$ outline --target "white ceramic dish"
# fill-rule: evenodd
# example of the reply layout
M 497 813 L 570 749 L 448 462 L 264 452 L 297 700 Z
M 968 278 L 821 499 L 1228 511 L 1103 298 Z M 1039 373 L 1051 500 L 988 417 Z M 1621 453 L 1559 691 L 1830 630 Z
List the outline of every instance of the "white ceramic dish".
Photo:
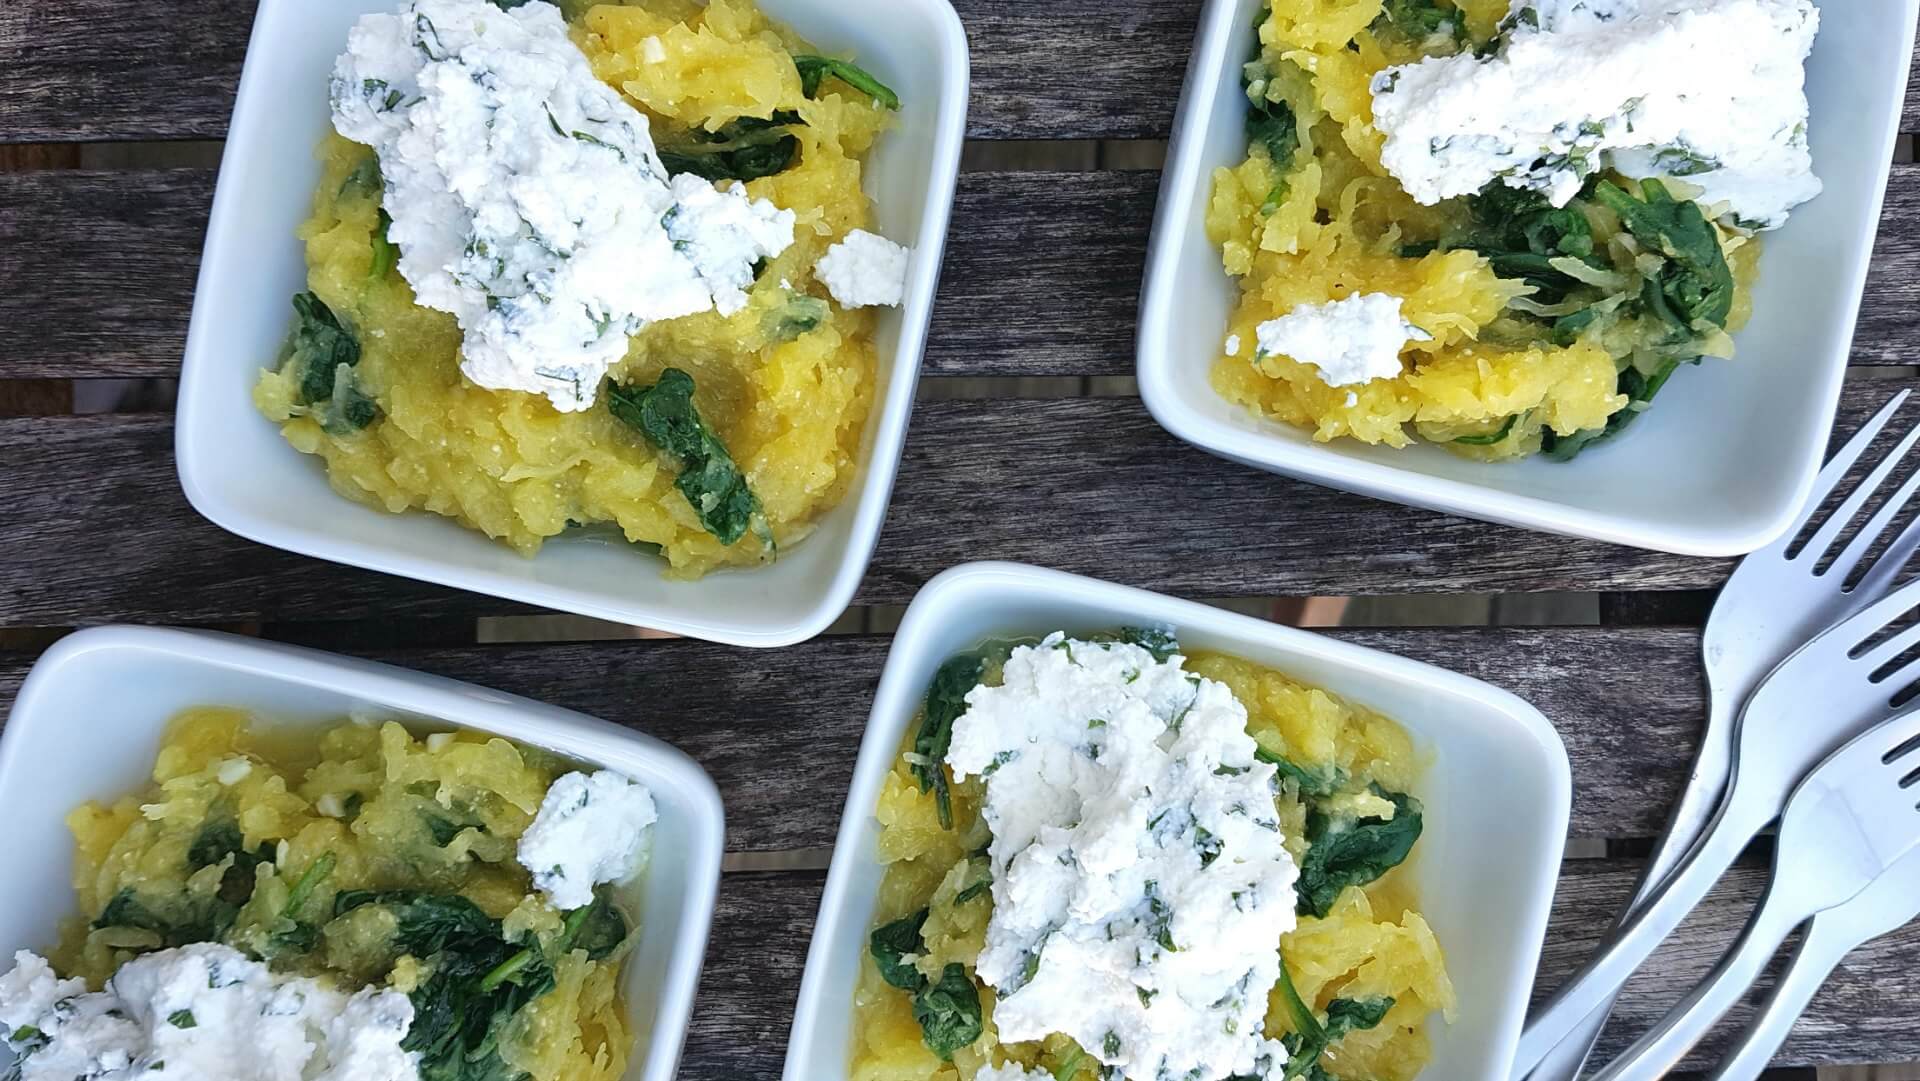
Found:
M 1677 553 L 1720 556 L 1750 552 L 1782 534 L 1809 493 L 1829 438 L 1887 178 L 1915 36 L 1916 0 L 1819 3 L 1823 23 L 1806 71 L 1814 165 L 1827 190 L 1767 237 L 1752 322 L 1737 336 L 1738 358 L 1684 369 L 1630 433 L 1567 464 L 1537 460 L 1494 466 L 1469 461 L 1427 444 L 1397 451 L 1346 440 L 1321 445 L 1293 426 L 1258 419 L 1217 395 L 1207 380 L 1239 292 L 1205 233 L 1203 218 L 1213 170 L 1245 159 L 1243 65 L 1253 50 L 1257 0 L 1210 0 L 1204 15 L 1177 120 L 1148 256 L 1138 347 L 1141 395 L 1157 420 L 1178 438 L 1237 462 L 1362 494 L 1512 525 Z
M 637 1039 L 626 1081 L 671 1081 L 676 1071 L 710 928 L 724 841 L 723 811 L 716 787 L 697 763 L 662 742 L 577 713 L 470 685 L 368 662 L 214 633 L 123 627 L 82 631 L 59 642 L 40 659 L 22 685 L 0 740 L 0 818 L 9 823 L 10 867 L 0 909 L 0 959 L 19 949 L 45 949 L 57 939 L 60 922 L 74 914 L 72 836 L 64 822 L 69 811 L 88 800 L 117 798 L 148 783 L 165 723 L 182 708 L 221 704 L 256 711 L 266 724 L 320 724 L 359 710 L 403 721 L 416 730 L 476 729 L 631 776 L 651 788 L 659 811 L 649 867 L 631 888 L 642 919 L 638 944 L 628 963 L 624 986 Z
M 805 970 L 784 1073 L 785 1081 L 840 1081 L 850 1065 L 853 995 L 883 868 L 877 859 L 874 811 L 881 787 L 934 671 L 947 657 L 989 638 L 1061 631 L 1083 633 L 1141 624 L 1171 626 L 1187 649 L 1221 650 L 1269 665 L 1380 711 L 1402 723 L 1433 762 L 1415 793 L 1428 807 L 1427 826 L 1413 865 L 1422 907 L 1443 944 L 1460 1000 L 1456 1021 L 1433 1030 L 1435 1057 L 1423 1076 L 1435 1078 L 1504 1078 L 1520 1032 L 1560 864 L 1569 812 L 1571 783 L 1568 759 L 1556 732 L 1540 713 L 1506 691 L 1431 666 L 1205 606 L 1084 578 L 1012 564 L 982 563 L 956 568 L 934 579 L 916 596 L 894 640 L 857 764 Z
M 273 362 L 291 326 L 290 298 L 305 286 L 303 247 L 293 232 L 308 215 L 319 166 L 314 152 L 328 128 L 327 86 L 330 69 L 357 17 L 394 8 L 394 0 L 263 0 L 258 9 L 212 210 L 190 325 L 178 409 L 176 449 L 181 484 L 194 507 L 217 525 L 255 541 L 303 554 L 571 612 L 733 644 L 772 647 L 810 639 L 844 611 L 865 571 L 882 525 L 911 409 L 955 188 L 969 86 L 969 56 L 963 29 L 948 0 L 906 0 L 880 5 L 848 5 L 835 0 L 763 0 L 762 7 L 826 50 L 851 52 L 904 99 L 897 125 L 876 147 L 866 176 L 881 233 L 914 247 L 905 305 L 881 316 L 878 341 L 881 361 L 861 476 L 840 507 L 824 518 L 815 533 L 769 568 L 718 573 L 696 583 L 665 581 L 659 560 L 628 547 L 582 538 L 560 538 L 531 561 L 448 519 L 426 513 L 384 514 L 332 493 L 319 459 L 294 452 L 251 404 L 256 372 Z

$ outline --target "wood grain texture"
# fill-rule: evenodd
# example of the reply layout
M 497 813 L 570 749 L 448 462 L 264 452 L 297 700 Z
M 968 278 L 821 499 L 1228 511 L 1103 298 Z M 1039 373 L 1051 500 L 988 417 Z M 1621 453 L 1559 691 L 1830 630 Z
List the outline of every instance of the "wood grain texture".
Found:
M 15 0 L 0 6 L 0 142 L 216 138 L 225 136 L 256 4 L 248 0 L 169 0 L 161 4 L 130 5 L 117 0 Z M 1018 0 L 954 0 L 970 40 L 972 89 L 967 134 L 978 139 L 1160 138 L 1168 134 L 1202 0 L 1058 0 L 1041 5 Z
M 818 874 L 732 875 L 724 879 L 701 990 L 681 1075 L 687 1081 L 728 1081 L 779 1076 L 802 967 L 823 882 Z M 1911 1004 L 1920 993 L 1920 925 L 1871 944 L 1850 957 L 1819 996 L 1783 1048 L 1775 1064 L 1797 1066 L 1903 1061 L 1920 1057 L 1920 1026 L 1913 1025 Z M 1598 1053 L 1611 1057 L 1653 1024 L 1710 966 L 1751 910 L 1765 878 L 1761 868 L 1738 867 L 1624 993 Z M 1564 866 L 1534 998 L 1539 999 L 1587 956 L 1616 909 L 1630 894 L 1639 870 L 1624 861 L 1574 861 Z M 1714 1064 L 1737 1030 L 1724 1024 L 1686 1060 L 1686 1069 Z
M 0 175 L 0 310 L 0 378 L 171 377 L 179 372 L 213 183 L 210 170 L 162 170 L 138 172 L 67 171 Z M 926 357 L 926 372 L 933 375 L 1065 375 L 1132 371 L 1134 317 L 1158 178 L 1157 173 L 971 173 L 962 175 Z
M 1088 376 L 1132 373 L 1138 297 L 1159 177 L 1155 172 L 993 172 L 962 175 L 925 362 L 926 374 L 938 376 Z M 0 297 L 0 378 L 165 377 L 178 373 L 213 180 L 205 170 L 63 171 L 0 176 Z M 1920 335 L 1920 164 L 1894 167 L 1852 357 L 1855 364 L 1913 364 Z
M 730 852 L 766 852 L 830 848 L 890 640 L 876 637 L 834 637 L 776 651 L 741 650 L 686 640 L 420 650 L 352 649 L 360 655 L 564 706 L 665 739 L 689 753 L 715 777 L 727 802 Z M 1573 836 L 1599 838 L 1648 837 L 1663 829 L 1667 806 L 1677 797 L 1704 712 L 1700 694 L 1698 634 L 1683 629 L 1546 629 L 1339 630 L 1333 637 L 1440 665 L 1497 684 L 1533 703 L 1558 725 L 1574 766 Z M 31 657 L 0 653 L 0 717 L 4 717 Z M 1602 652 L 1610 659 L 1603 667 L 1591 663 Z
M 992 557 L 1033 563 L 1194 597 L 1671 590 L 1717 588 L 1729 564 L 1542 535 L 1371 500 L 1223 462 L 1166 434 L 1135 399 L 928 401 L 917 409 L 884 533 L 856 603 L 903 604 L 933 575 L 955 564 Z M 0 581 L 0 626 L 64 626 L 116 620 L 186 623 L 445 617 L 525 611 L 512 603 L 353 570 L 268 549 L 219 530 L 189 508 L 172 470 L 172 418 L 148 415 L 0 418 L 0 547 L 9 561 Z M 1868 368 L 1851 381 L 1842 399 L 1842 432 L 1912 379 Z M 342 502 L 341 513 L 377 513 Z

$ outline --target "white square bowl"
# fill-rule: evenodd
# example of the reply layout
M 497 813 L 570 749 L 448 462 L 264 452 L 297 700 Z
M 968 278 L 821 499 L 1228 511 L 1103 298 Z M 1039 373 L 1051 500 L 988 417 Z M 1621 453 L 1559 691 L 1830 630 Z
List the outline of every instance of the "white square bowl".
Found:
M 1144 284 L 1137 359 L 1141 395 L 1158 422 L 1182 440 L 1243 464 L 1374 497 L 1511 525 L 1682 554 L 1720 556 L 1749 553 L 1782 535 L 1809 494 L 1829 437 L 1892 157 L 1915 35 L 1916 0 L 1818 0 L 1822 25 L 1806 70 L 1812 152 L 1825 193 L 1794 211 L 1788 225 L 1767 235 L 1751 321 L 1736 338 L 1738 357 L 1683 369 L 1629 433 L 1564 464 L 1539 458 L 1497 465 L 1473 462 L 1424 443 L 1398 451 L 1345 439 L 1324 445 L 1296 427 L 1261 419 L 1218 396 L 1207 379 L 1239 292 L 1205 233 L 1204 216 L 1213 170 L 1245 159 L 1243 61 L 1254 52 L 1257 0 L 1210 0 L 1203 17 L 1176 124 L 1152 235 Z
M 577 713 L 474 686 L 364 661 L 215 633 L 111 626 L 75 633 L 48 650 L 25 679 L 0 738 L 0 820 L 7 821 L 13 853 L 0 906 L 0 959 L 20 949 L 44 950 L 57 940 L 61 921 L 74 915 L 74 842 L 64 817 L 83 802 L 116 798 L 148 784 L 164 726 L 179 710 L 200 705 L 232 706 L 255 712 L 265 725 L 317 725 L 360 710 L 401 721 L 416 731 L 474 729 L 630 776 L 651 789 L 658 811 L 648 868 L 631 888 L 640 913 L 639 938 L 622 983 L 637 1041 L 625 1081 L 669 1081 L 675 1075 L 711 924 L 724 841 L 723 807 L 713 782 L 694 761 L 661 741 Z
M 1413 792 L 1427 806 L 1426 829 L 1411 866 L 1423 910 L 1444 946 L 1460 1002 L 1455 1022 L 1432 1027 L 1434 1057 L 1424 1075 L 1433 1078 L 1504 1078 L 1517 1045 L 1559 870 L 1570 809 L 1571 783 L 1567 754 L 1555 730 L 1538 711 L 1504 690 L 1431 666 L 1187 601 L 1061 573 L 1001 562 L 959 566 L 935 578 L 915 597 L 893 643 L 861 747 L 804 973 L 784 1074 L 785 1081 L 841 1081 L 850 1065 L 854 992 L 884 868 L 878 861 L 875 809 L 883 783 L 936 668 L 950 656 L 990 638 L 1063 631 L 1082 633 L 1140 624 L 1173 627 L 1185 649 L 1222 651 L 1277 668 L 1401 722 L 1431 765 Z
M 327 91 L 330 70 L 358 16 L 394 8 L 394 0 L 261 0 L 255 22 L 211 212 L 188 336 L 178 408 L 176 453 L 181 483 L 192 506 L 215 524 L 254 541 L 315 557 L 557 609 L 731 644 L 772 647 L 812 638 L 844 611 L 866 569 L 881 529 L 909 419 L 953 201 L 969 91 L 969 57 L 963 29 L 948 0 L 849 5 L 837 0 L 762 0 L 762 8 L 828 51 L 850 51 L 903 97 L 897 124 L 876 146 L 865 175 L 881 233 L 913 246 L 905 303 L 880 315 L 875 405 L 864 440 L 862 473 L 842 504 L 823 518 L 812 536 L 766 568 L 718 572 L 699 582 L 669 581 L 659 574 L 665 563 L 636 549 L 585 538 L 556 538 L 532 561 L 447 518 L 424 512 L 393 515 L 349 501 L 330 490 L 321 460 L 295 452 L 251 403 L 258 371 L 274 361 L 291 325 L 290 297 L 306 287 L 304 249 L 294 230 L 308 216 L 320 169 L 315 151 L 330 126 Z

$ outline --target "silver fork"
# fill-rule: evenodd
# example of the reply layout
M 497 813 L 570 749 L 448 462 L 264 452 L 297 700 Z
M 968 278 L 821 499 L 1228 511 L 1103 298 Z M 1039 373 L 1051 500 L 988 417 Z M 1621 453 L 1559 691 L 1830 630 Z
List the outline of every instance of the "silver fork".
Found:
M 1527 1070 L 1599 1008 L 1609 1003 L 1628 976 L 1696 904 L 1759 831 L 1780 813 L 1789 794 L 1810 770 L 1861 732 L 1896 715 L 1894 699 L 1920 676 L 1920 657 L 1901 659 L 1920 639 L 1920 624 L 1895 630 L 1920 603 L 1920 579 L 1900 587 L 1813 640 L 1780 664 L 1751 696 L 1735 727 L 1735 756 L 1727 792 L 1708 827 L 1677 868 L 1568 984 L 1558 991 L 1521 1035 L 1516 1071 Z
M 1895 871 L 1882 876 L 1844 905 L 1818 913 L 1810 922 L 1778 982 L 1747 1027 L 1712 1075 L 1710 1081 L 1754 1081 L 1766 1068 L 1799 1017 L 1836 966 L 1849 952 L 1868 941 L 1894 932 L 1920 916 L 1920 859 L 1909 858 Z
M 1912 788 L 1920 773 L 1920 712 L 1909 712 L 1869 730 L 1822 763 L 1793 791 L 1783 816 L 1766 895 L 1738 941 L 1706 979 L 1593 1081 L 1654 1081 L 1668 1073 L 1756 981 L 1789 933 L 1806 919 L 1827 916 L 1888 882 L 1910 888 L 1920 857 L 1920 794 Z M 1917 900 L 1908 892 L 1900 907 L 1911 916 Z
M 1724 794 L 1732 765 L 1735 725 L 1741 706 L 1774 667 L 1809 638 L 1870 604 L 1889 586 L 1920 544 L 1920 529 L 1908 526 L 1850 590 L 1845 583 L 1889 530 L 1920 484 L 1920 473 L 1900 487 L 1844 547 L 1838 543 L 1848 524 L 1857 518 L 1920 439 L 1920 423 L 1910 429 L 1804 545 L 1794 548 L 1795 540 L 1816 518 L 1822 506 L 1856 470 L 1866 453 L 1910 396 L 1902 390 L 1868 420 L 1821 471 L 1803 515 L 1782 538 L 1743 559 L 1722 589 L 1709 618 L 1702 643 L 1708 695 L 1708 715 L 1698 755 L 1665 834 L 1652 855 L 1632 907 L 1641 906 L 1698 840 Z M 1612 1007 L 1610 999 L 1556 1046 L 1515 1061 L 1510 1077 L 1535 1081 L 1576 1081 Z M 1823 573 L 1820 566 L 1827 555 L 1834 557 Z

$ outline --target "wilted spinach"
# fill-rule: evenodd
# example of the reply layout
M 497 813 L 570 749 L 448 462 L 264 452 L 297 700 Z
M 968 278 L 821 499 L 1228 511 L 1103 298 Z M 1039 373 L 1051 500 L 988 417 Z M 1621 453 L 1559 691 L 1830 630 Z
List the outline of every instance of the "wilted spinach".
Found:
M 767 317 L 764 327 L 765 336 L 771 342 L 788 342 L 815 329 L 830 316 L 830 307 L 827 301 L 819 298 L 790 292 L 785 301 Z
M 794 55 L 793 60 L 801 79 L 803 91 L 809 98 L 818 98 L 821 86 L 825 79 L 832 77 L 859 91 L 889 110 L 899 110 L 901 103 L 897 94 L 871 74 L 849 61 L 814 55 Z
M 1506 440 L 1512 433 L 1520 418 L 1519 413 L 1508 416 L 1500 428 L 1492 432 L 1481 434 L 1455 437 L 1451 442 L 1463 445 L 1486 446 L 1496 445 Z
M 323 407 L 315 413 L 327 433 L 342 436 L 366 428 L 380 415 L 377 404 L 359 389 L 352 373 L 361 356 L 360 342 L 315 293 L 307 292 L 293 297 L 296 320 L 287 361 L 298 377 L 295 395 L 296 404 Z
M 950 1061 L 954 1052 L 975 1042 L 983 1032 L 982 1011 L 978 990 L 960 963 L 951 963 L 945 966 L 940 980 L 928 982 L 913 996 L 912 1013 L 921 1027 L 925 1045 L 943 1060 Z
M 800 141 L 792 130 L 806 125 L 797 112 L 781 110 L 767 118 L 741 117 L 715 131 L 696 130 L 686 142 L 661 147 L 658 152 L 662 162 L 671 173 L 691 173 L 711 181 L 730 180 L 746 181 L 779 174 L 793 164 L 800 151 Z
M 923 792 L 931 791 L 935 796 L 938 818 L 943 828 L 952 828 L 951 800 L 944 759 L 951 744 L 953 724 L 966 710 L 965 697 L 981 680 L 984 670 L 984 659 L 977 654 L 968 653 L 954 656 L 941 665 L 930 683 L 924 706 L 922 723 L 915 740 L 914 751 L 918 759 L 911 768 Z
M 1422 832 L 1422 812 L 1418 801 L 1403 793 L 1388 793 L 1374 785 L 1372 791 L 1395 804 L 1395 814 L 1389 821 L 1377 818 L 1337 818 L 1311 807 L 1307 815 L 1306 837 L 1309 847 L 1299 869 L 1297 910 L 1300 914 L 1324 918 L 1344 888 L 1374 881 L 1404 861 Z
M 401 1047 L 420 1054 L 419 1072 L 424 1081 L 515 1081 L 525 1075 L 506 1064 L 499 1052 L 500 1041 L 516 1014 L 556 985 L 552 964 L 532 940 L 517 944 L 505 940 L 501 925 L 464 897 L 400 890 L 344 892 L 335 898 L 336 917 L 370 905 L 384 906 L 396 919 L 395 948 L 424 961 L 429 975 L 409 996 L 416 1018 Z M 582 947 L 589 928 L 596 947 L 624 938 L 624 920 L 600 895 L 594 904 L 569 915 L 558 948 Z
M 1312 768 L 1304 767 L 1256 743 L 1255 758 L 1259 761 L 1275 766 L 1279 776 L 1293 781 L 1302 797 L 1310 799 L 1319 799 L 1333 796 L 1348 780 L 1347 772 L 1337 765 Z
M 388 234 L 393 221 L 383 206 L 377 212 L 377 224 L 371 235 L 373 253 L 369 273 L 369 280 L 383 280 L 397 265 L 400 249 L 389 240 Z
M 1263 96 L 1252 103 L 1246 122 L 1246 133 L 1250 144 L 1264 148 L 1277 170 L 1287 172 L 1300 145 L 1296 117 L 1291 107 L 1285 101 L 1272 101 Z
M 1732 274 L 1719 241 L 1718 232 L 1693 201 L 1676 199 L 1657 178 L 1642 179 L 1639 198 L 1604 179 L 1593 188 L 1596 201 L 1617 213 L 1625 227 L 1643 247 L 1666 258 L 1666 267 L 1648 278 L 1641 298 L 1649 311 L 1689 334 L 1701 321 L 1724 329 L 1731 311 L 1734 289 Z
M 1534 298 L 1544 303 L 1556 302 L 1582 283 L 1550 263 L 1553 258 L 1570 257 L 1602 269 L 1608 265 L 1597 253 L 1591 227 L 1577 200 L 1556 209 L 1540 193 L 1495 182 L 1466 200 L 1473 227 L 1462 236 L 1449 238 L 1449 247 L 1472 249 L 1487 257 L 1494 271 L 1502 277 L 1520 279 L 1535 287 Z
M 924 1043 L 942 1059 L 950 1061 L 954 1052 L 976 1041 L 983 1031 L 981 1006 L 977 989 L 961 964 L 947 964 L 939 980 L 928 980 L 910 960 L 925 950 L 922 929 L 930 911 L 923 909 L 875 929 L 870 936 L 869 950 L 884 981 L 912 995 L 912 1013 L 922 1029 Z
M 609 382 L 607 397 L 609 412 L 681 463 L 681 472 L 675 483 L 694 509 L 703 527 L 724 544 L 732 545 L 752 527 L 770 549 L 774 541 L 761 513 L 761 505 L 723 442 L 708 427 L 693 404 L 694 379 L 678 368 L 667 368 L 651 387 L 636 388 Z
M 922 928 L 929 915 L 929 909 L 923 908 L 916 912 L 875 929 L 870 936 L 869 950 L 883 979 L 892 986 L 911 992 L 918 991 L 926 980 L 910 960 L 923 949 Z
M 1469 37 L 1464 17 L 1456 7 L 1431 0 L 1386 0 L 1382 14 L 1373 21 L 1372 28 L 1376 31 L 1388 27 L 1414 42 L 1424 42 L 1439 34 L 1448 34 L 1456 44 L 1466 45 Z
M 1583 430 L 1571 436 L 1559 436 L 1550 429 L 1543 431 L 1542 451 L 1555 461 L 1569 461 L 1588 448 L 1618 435 L 1634 422 L 1682 364 L 1699 364 L 1702 357 L 1695 356 L 1688 358 L 1671 358 L 1662 363 L 1652 376 L 1643 375 L 1636 367 L 1628 366 L 1620 371 L 1615 392 L 1628 396 L 1629 404 L 1610 416 L 1604 428 Z
M 1336 998 L 1329 1002 L 1326 1023 L 1322 1023 L 1298 994 L 1282 959 L 1278 988 L 1291 1030 L 1281 1041 L 1290 1054 L 1283 1077 L 1289 1081 L 1333 1081 L 1319 1061 L 1330 1045 L 1352 1032 L 1370 1029 L 1380 1024 L 1395 1001 L 1391 996 L 1360 999 Z
M 1120 640 L 1146 650 L 1158 661 L 1164 663 L 1181 650 L 1175 632 L 1169 629 L 1156 627 L 1123 627 L 1120 632 Z

